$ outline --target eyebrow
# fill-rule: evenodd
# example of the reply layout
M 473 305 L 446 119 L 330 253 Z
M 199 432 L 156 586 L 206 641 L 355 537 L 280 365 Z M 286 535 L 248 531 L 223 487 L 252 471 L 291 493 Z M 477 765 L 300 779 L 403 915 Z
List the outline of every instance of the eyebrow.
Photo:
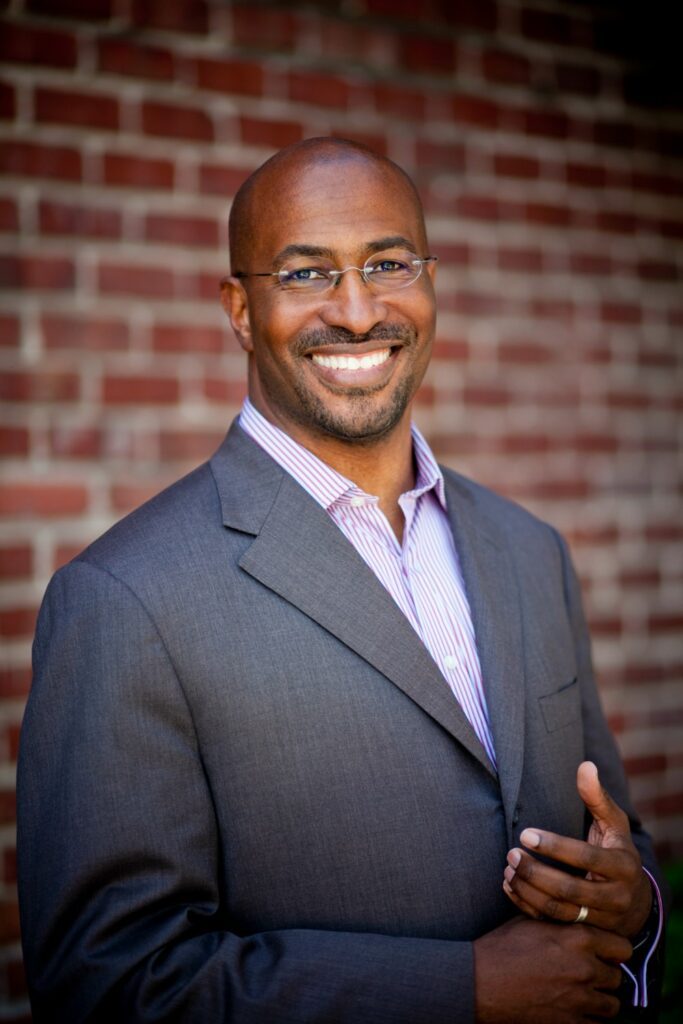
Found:
M 280 266 L 289 259 L 299 256 L 315 258 L 324 257 L 334 261 L 334 251 L 328 247 L 294 243 L 287 246 L 278 252 L 273 259 L 273 266 Z M 403 235 L 394 235 L 370 241 L 366 244 L 365 249 L 370 255 L 387 249 L 404 248 L 412 252 L 417 252 L 413 243 Z

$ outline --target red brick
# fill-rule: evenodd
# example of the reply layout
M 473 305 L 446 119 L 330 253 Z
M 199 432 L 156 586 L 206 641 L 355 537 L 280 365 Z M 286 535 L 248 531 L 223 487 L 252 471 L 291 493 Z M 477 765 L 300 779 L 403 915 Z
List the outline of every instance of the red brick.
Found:
M 216 327 L 201 327 L 191 324 L 185 326 L 176 324 L 159 324 L 154 327 L 152 337 L 152 343 L 154 350 L 160 352 L 217 354 L 223 351 L 225 347 L 225 337 L 222 331 Z
M 293 14 L 285 10 L 277 10 L 270 7 L 261 6 L 256 18 L 253 5 L 248 3 L 234 3 L 231 9 L 232 19 L 233 41 L 237 47 L 254 48 L 261 50 L 287 52 L 295 49 L 297 41 L 297 21 Z
M 47 29 L 31 28 L 5 21 L 0 27 L 0 62 L 4 61 L 31 65 L 41 65 L 62 68 L 74 68 L 77 60 L 76 37 L 71 33 Z
M 452 115 L 456 123 L 461 123 L 492 130 L 499 126 L 501 113 L 500 107 L 492 100 L 479 96 L 461 94 L 455 96 L 452 101 Z
M 585 164 L 570 162 L 567 166 L 567 182 L 571 185 L 575 185 L 580 187 L 599 188 L 604 188 L 606 181 L 606 169 L 602 166 L 591 164 Z
M 33 571 L 33 548 L 28 544 L 17 544 L 13 545 L 0 547 L 0 580 L 29 578 Z
M 597 276 L 602 276 L 610 274 L 614 269 L 613 264 L 609 256 L 604 256 L 600 253 L 571 253 L 569 257 L 569 266 L 572 273 L 587 273 Z
M 8 638 L 32 637 L 35 630 L 37 608 L 33 607 L 25 608 L 6 608 L 0 609 L 0 636 Z
M 571 212 L 568 208 L 548 203 L 527 203 L 525 208 L 526 218 L 530 223 L 560 227 L 566 227 L 570 225 L 571 221 Z
M 175 289 L 173 271 L 165 268 L 155 267 L 101 263 L 98 269 L 98 290 L 104 294 L 121 294 L 142 297 L 168 298 L 173 297 Z
M 526 179 L 534 179 L 539 177 L 540 171 L 540 162 L 535 158 L 526 156 L 519 154 L 497 154 L 494 158 L 494 170 L 497 175 L 505 177 L 510 177 Z
M 374 86 L 374 96 L 377 109 L 380 113 L 410 119 L 421 120 L 425 118 L 426 110 L 425 94 L 417 89 L 413 90 L 392 84 L 379 83 Z
M 498 264 L 501 269 L 522 273 L 539 273 L 543 271 L 544 267 L 544 262 L 543 253 L 538 249 L 502 249 L 498 251 Z
M 98 43 L 98 54 L 99 70 L 108 73 L 158 81 L 169 81 L 173 79 L 175 71 L 173 53 L 166 49 L 144 46 L 118 39 L 100 39 Z
M 662 260 L 641 260 L 636 265 L 636 269 L 638 274 L 642 279 L 650 281 L 677 281 L 680 276 L 679 269 L 675 263 Z
M 523 85 L 529 84 L 531 74 L 531 64 L 528 59 L 520 55 L 508 51 L 492 50 L 484 53 L 482 57 L 482 66 L 484 77 L 489 81 L 496 83 Z
M 0 943 L 5 944 L 16 942 L 20 937 L 19 907 L 16 901 L 2 900 L 0 903 Z
M 290 121 L 276 121 L 243 116 L 239 118 L 241 139 L 244 143 L 252 145 L 261 145 L 276 149 L 282 148 L 303 139 L 303 130 L 300 124 Z
M 67 290 L 73 288 L 75 281 L 75 268 L 72 260 L 58 257 L 23 256 L 0 256 L 0 288 L 51 290 Z
M 16 849 L 10 848 L 6 848 L 3 852 L 3 879 L 6 885 L 11 885 L 16 884 L 17 878 L 17 864 Z
M 145 221 L 145 235 L 148 240 L 174 243 L 185 246 L 217 247 L 219 243 L 219 226 L 216 220 L 203 217 L 172 215 L 150 214 Z
M 677 354 L 673 351 L 664 348 L 662 349 L 649 349 L 639 351 L 637 358 L 638 365 L 649 367 L 654 367 L 675 369 L 678 364 Z
M 495 196 L 487 195 L 482 196 L 474 195 L 461 195 L 456 202 L 456 211 L 459 216 L 480 220 L 489 221 L 498 221 L 501 217 L 501 205 Z
M 79 126 L 109 130 L 117 130 L 119 126 L 119 102 L 112 97 L 85 93 L 78 91 L 37 87 L 34 94 L 34 119 L 39 122 Z
M 637 190 L 644 191 L 653 192 L 659 195 L 676 196 L 680 195 L 680 178 L 674 175 L 670 175 L 647 172 L 642 172 L 635 170 L 631 173 L 630 181 L 631 187 Z
M 248 176 L 249 171 L 224 165 L 201 164 L 199 171 L 199 185 L 201 193 L 206 194 L 219 195 L 228 197 L 233 196 Z
M 640 307 L 630 303 L 605 302 L 601 304 L 600 311 L 601 319 L 605 322 L 619 324 L 640 324 L 642 320 L 642 311 Z
M 510 401 L 510 394 L 509 390 L 501 385 L 465 385 L 463 389 L 463 399 L 466 405 L 499 407 L 508 405 Z
M 18 756 L 20 737 L 20 723 L 10 723 L 7 727 L 7 744 L 10 763 L 16 764 Z M 4 861 L 4 867 L 6 878 L 9 873 L 8 867 L 11 869 L 11 858 L 8 864 L 8 860 L 5 856 Z M 16 868 L 12 881 L 16 883 Z M 14 851 L 5 851 L 5 853 L 14 853 Z
M 555 71 L 557 85 L 561 93 L 572 93 L 583 96 L 590 97 L 597 96 L 601 88 L 601 77 L 596 68 L 589 65 L 579 65 L 559 63 Z
M 19 223 L 17 204 L 13 199 L 5 198 L 0 198 L 0 231 L 7 232 L 17 232 Z
M 12 314 L 0 314 L 0 348 L 14 348 L 19 345 L 20 337 L 20 325 L 18 317 Z
M 10 456 L 25 456 L 29 454 L 30 441 L 30 437 L 28 429 L 24 427 L 6 425 L 8 426 L 0 426 L 0 455 L 5 457 Z
M 667 615 L 663 614 L 652 615 L 648 617 L 648 628 L 649 632 L 654 634 L 667 633 L 672 633 L 680 636 L 683 631 L 683 615 L 679 614 L 673 614 Z
M 117 483 L 110 488 L 110 505 L 117 514 L 124 514 L 141 505 L 159 492 L 167 481 L 160 479 L 155 482 Z
M 623 121 L 603 121 L 595 123 L 593 136 L 595 142 L 599 145 L 628 149 L 634 147 L 636 142 L 635 129 L 630 123 Z
M 258 96 L 263 95 L 263 69 L 258 63 L 238 60 L 200 58 L 195 63 L 196 82 L 199 88 L 227 94 Z
M 200 109 L 159 102 L 145 102 L 142 107 L 142 122 L 144 131 L 151 135 L 208 142 L 213 141 L 214 135 L 213 123 L 210 116 Z
M 25 971 L 22 960 L 11 960 L 6 965 L 7 990 L 10 1000 L 17 1000 L 20 998 L 25 998 L 27 993 L 27 987 Z
M 621 587 L 628 588 L 645 589 L 653 587 L 659 587 L 661 583 L 661 572 L 656 568 L 645 569 L 627 570 L 619 572 L 619 583 Z
M 15 89 L 10 83 L 4 82 L 0 82 L 0 119 L 5 120 L 14 120 L 16 112 Z
M 550 299 L 543 298 L 532 300 L 528 305 L 529 313 L 533 319 L 548 319 L 561 321 L 565 323 L 570 323 L 574 315 L 574 307 L 572 302 L 564 299 Z
M 634 234 L 637 228 L 637 219 L 631 212 L 609 211 L 599 211 L 596 217 L 596 226 L 601 230 L 622 234 Z
M 60 0 L 57 5 L 54 0 L 27 0 L 26 8 L 32 12 L 47 15 L 53 17 L 60 17 L 89 20 L 105 20 L 111 18 L 113 6 L 112 0 Z
M 553 360 L 553 351 L 549 346 L 526 341 L 509 341 L 500 343 L 498 347 L 498 359 L 502 363 L 529 365 L 544 363 Z
M 78 515 L 86 510 L 88 495 L 85 486 L 78 484 L 38 482 L 18 480 L 5 482 L 0 493 L 0 514 L 7 517 L 18 516 L 57 517 L 67 515 Z
M 144 28 L 153 28 L 195 34 L 205 34 L 208 30 L 208 7 L 205 0 L 175 0 L 171 3 L 166 0 L 133 0 L 132 9 L 132 19 L 135 24 Z M 258 21 L 253 15 L 252 10 L 252 17 L 254 21 Z
M 81 154 L 73 148 L 61 146 L 53 146 L 10 140 L 5 140 L 0 145 L 0 173 L 25 177 L 34 177 L 56 179 L 70 181 L 80 181 L 82 174 Z
M 132 376 L 134 375 L 120 376 L 109 375 L 104 378 L 102 391 L 104 403 L 112 405 L 148 405 L 175 404 L 179 399 L 180 391 L 178 379 L 174 377 Z
M 667 769 L 667 756 L 661 753 L 656 754 L 646 755 L 635 757 L 628 757 L 624 759 L 624 766 L 628 774 L 632 776 L 663 772 Z
M 229 404 L 240 406 L 246 394 L 246 383 L 241 381 L 229 380 L 223 377 L 207 377 L 203 382 L 202 392 L 205 398 L 211 401 L 216 401 L 222 405 Z
M 13 402 L 52 402 L 75 401 L 79 396 L 80 387 L 78 375 L 72 372 L 37 369 L 33 371 L 3 371 L 0 375 L 0 396 L 3 400 Z
M 625 409 L 634 409 L 641 410 L 649 408 L 651 404 L 651 399 L 649 395 L 644 392 L 632 391 L 608 391 L 606 398 L 608 408 Z
M 82 551 L 84 545 L 64 544 L 60 544 L 56 549 L 54 553 L 52 567 L 54 572 L 71 561 Z
M 109 185 L 137 188 L 170 189 L 174 188 L 175 171 L 173 162 L 167 159 L 138 157 L 130 154 L 116 153 L 106 153 L 104 157 L 104 182 Z
M 416 163 L 421 172 L 430 167 L 434 167 L 441 171 L 463 170 L 465 166 L 465 146 L 461 143 L 436 142 L 426 139 L 418 139 L 416 145 Z
M 163 431 L 160 436 L 160 451 L 162 460 L 204 460 L 209 458 L 221 443 L 224 435 L 222 431 Z
M 24 698 L 28 695 L 31 683 L 31 670 L 28 666 L 24 668 L 4 668 L 0 669 L 0 698 L 15 699 L 20 698 Z M 0 493 L 0 505 L 2 501 L 2 496 Z
M 619 443 L 616 437 L 604 434 L 584 432 L 565 442 L 567 446 L 572 448 L 581 453 L 589 454 L 594 453 L 613 454 L 619 449 Z
M 63 458 L 99 458 L 102 453 L 102 433 L 99 429 L 89 426 L 69 426 L 65 425 L 54 428 L 49 434 L 50 454 Z
M 44 200 L 39 203 L 39 227 L 42 234 L 112 239 L 121 237 L 122 219 L 120 211 L 108 208 L 85 207 L 81 204 Z
M 287 77 L 288 93 L 290 99 L 294 101 L 308 103 L 318 107 L 328 107 L 340 109 L 347 109 L 349 102 L 349 85 L 344 81 L 326 74 L 317 74 L 295 71 L 291 71 Z
M 456 66 L 456 54 L 454 42 L 450 39 L 439 36 L 417 36 L 412 33 L 407 33 L 399 39 L 399 58 L 403 67 L 412 72 L 428 73 L 432 75 L 453 73 Z
M 528 135 L 565 139 L 569 133 L 569 118 L 564 113 L 557 111 L 535 109 L 526 111 L 522 116 L 523 129 Z
M 492 0 L 438 0 L 435 4 L 435 14 L 446 23 L 452 25 L 461 30 L 465 28 L 472 28 L 487 32 L 493 32 L 497 25 L 497 4 Z M 415 18 L 415 7 L 413 3 L 411 19 Z M 391 7 L 391 0 L 388 0 L 388 6 Z
M 98 351 L 119 351 L 129 348 L 129 328 L 125 321 L 113 318 L 83 317 L 57 313 L 43 315 L 41 319 L 41 329 L 45 347 L 49 349 L 68 349 Z

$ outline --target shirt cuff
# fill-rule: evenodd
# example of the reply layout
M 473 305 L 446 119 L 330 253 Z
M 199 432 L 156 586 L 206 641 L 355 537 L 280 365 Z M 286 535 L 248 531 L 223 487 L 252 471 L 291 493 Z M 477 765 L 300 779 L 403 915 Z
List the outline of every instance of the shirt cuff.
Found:
M 622 963 L 621 968 L 633 984 L 633 992 L 632 1005 L 636 1007 L 648 1007 L 647 973 L 649 962 L 657 947 L 661 937 L 663 928 L 663 907 L 661 894 L 658 886 L 653 876 L 647 869 L 642 867 L 650 881 L 653 895 L 652 908 L 650 914 L 643 927 L 633 940 L 633 955 L 628 966 Z

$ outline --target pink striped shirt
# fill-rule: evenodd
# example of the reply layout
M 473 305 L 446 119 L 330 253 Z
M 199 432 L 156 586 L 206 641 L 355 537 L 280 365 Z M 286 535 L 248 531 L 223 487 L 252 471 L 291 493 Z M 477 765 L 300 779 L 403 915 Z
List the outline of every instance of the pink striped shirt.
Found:
M 403 544 L 399 543 L 375 496 L 369 495 L 264 418 L 246 398 L 240 417 L 240 426 L 324 508 L 390 594 L 433 657 L 494 765 L 496 760 L 471 614 L 447 513 L 443 477 L 427 443 L 414 425 L 412 429 L 414 457 L 417 470 L 415 487 L 398 499 L 405 518 Z

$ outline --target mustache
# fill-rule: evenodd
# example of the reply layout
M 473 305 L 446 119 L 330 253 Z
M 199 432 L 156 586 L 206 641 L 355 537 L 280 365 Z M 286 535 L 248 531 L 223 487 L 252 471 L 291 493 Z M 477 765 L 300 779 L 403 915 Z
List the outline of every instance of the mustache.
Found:
M 328 347 L 339 345 L 358 344 L 371 341 L 386 341 L 394 343 L 400 342 L 406 345 L 413 344 L 417 339 L 417 331 L 412 327 L 405 324 L 387 322 L 376 325 L 367 332 L 362 334 L 356 334 L 343 327 L 330 327 L 312 328 L 301 333 L 298 337 L 294 346 L 296 355 L 306 355 L 309 351 L 322 347 Z

